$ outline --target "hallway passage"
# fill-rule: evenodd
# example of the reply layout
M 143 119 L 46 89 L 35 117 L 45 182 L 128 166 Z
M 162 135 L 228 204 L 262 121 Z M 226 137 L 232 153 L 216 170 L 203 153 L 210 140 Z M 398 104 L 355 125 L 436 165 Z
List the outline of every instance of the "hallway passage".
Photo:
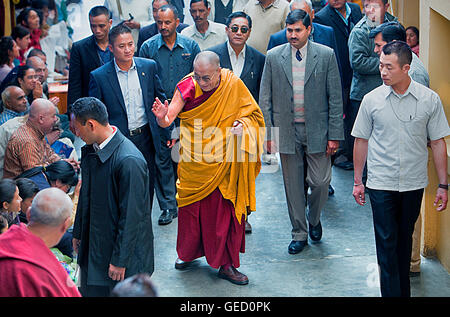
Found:
M 250 283 L 245 286 L 238 286 L 217 277 L 217 270 L 210 268 L 204 257 L 196 260 L 190 268 L 181 271 L 174 268 L 176 257 L 177 218 L 168 226 L 158 226 L 160 210 L 155 198 L 152 217 L 155 239 L 155 270 L 152 279 L 160 297 L 374 297 L 380 296 L 372 216 L 369 202 L 363 207 L 357 205 L 352 197 L 353 171 L 346 171 L 333 167 L 332 184 L 336 193 L 330 197 L 322 214 L 323 238 L 319 243 L 313 243 L 309 240 L 308 245 L 301 253 L 294 255 L 289 254 L 287 249 L 291 239 L 291 227 L 288 215 L 281 171 L 279 167 L 266 165 L 257 179 L 257 211 L 250 215 L 249 220 L 253 228 L 253 233 L 246 235 L 246 253 L 242 254 L 240 271 L 248 276 Z M 411 278 L 412 297 L 450 297 L 450 275 L 436 259 L 422 258 L 421 272 L 420 276 Z

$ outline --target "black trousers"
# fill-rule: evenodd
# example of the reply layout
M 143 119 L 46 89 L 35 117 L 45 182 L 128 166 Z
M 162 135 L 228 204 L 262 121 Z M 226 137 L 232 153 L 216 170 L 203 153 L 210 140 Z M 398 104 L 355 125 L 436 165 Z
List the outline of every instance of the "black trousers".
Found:
M 151 204 L 153 201 L 154 192 L 155 184 L 156 173 L 155 160 L 155 149 L 151 132 L 150 128 L 147 124 L 142 133 L 137 135 L 131 136 L 129 138 L 133 143 L 140 151 L 143 155 L 147 163 L 148 168 L 149 172 L 149 193 Z
M 424 189 L 403 192 L 368 189 L 372 209 L 376 244 L 376 250 L 378 263 L 380 270 L 380 279 L 381 295 L 384 297 L 410 297 L 410 285 L 409 274 L 412 244 L 412 237 L 415 223 L 419 215 Z

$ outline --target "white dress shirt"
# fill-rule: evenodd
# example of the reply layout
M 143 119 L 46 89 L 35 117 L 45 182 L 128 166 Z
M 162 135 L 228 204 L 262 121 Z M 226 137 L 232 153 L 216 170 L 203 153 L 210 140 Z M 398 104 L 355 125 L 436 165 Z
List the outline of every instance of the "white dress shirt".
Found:
M 227 46 L 233 73 L 239 78 L 241 74 L 245 63 L 245 58 L 246 44 L 243 48 L 237 57 L 235 52 L 228 41 L 227 42 Z

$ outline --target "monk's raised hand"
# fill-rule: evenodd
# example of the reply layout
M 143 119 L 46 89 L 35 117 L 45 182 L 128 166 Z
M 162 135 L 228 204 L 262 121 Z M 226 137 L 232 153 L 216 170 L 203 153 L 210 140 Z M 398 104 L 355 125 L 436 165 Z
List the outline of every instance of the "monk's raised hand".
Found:
M 167 100 L 163 103 L 160 101 L 158 97 L 156 97 L 152 108 L 152 112 L 153 112 L 157 119 L 164 119 L 168 112 L 168 107 L 169 105 Z

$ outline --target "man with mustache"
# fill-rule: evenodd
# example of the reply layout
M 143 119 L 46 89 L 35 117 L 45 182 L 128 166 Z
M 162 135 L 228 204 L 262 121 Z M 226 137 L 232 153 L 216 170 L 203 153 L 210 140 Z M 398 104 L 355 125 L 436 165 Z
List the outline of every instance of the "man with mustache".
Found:
M 190 12 L 195 24 L 188 27 L 182 30 L 181 34 L 191 38 L 197 42 L 201 50 L 204 50 L 208 48 L 222 43 L 226 41 L 227 37 L 224 24 L 218 23 L 208 20 L 208 16 L 211 10 L 210 5 L 207 0 L 190 0 Z

